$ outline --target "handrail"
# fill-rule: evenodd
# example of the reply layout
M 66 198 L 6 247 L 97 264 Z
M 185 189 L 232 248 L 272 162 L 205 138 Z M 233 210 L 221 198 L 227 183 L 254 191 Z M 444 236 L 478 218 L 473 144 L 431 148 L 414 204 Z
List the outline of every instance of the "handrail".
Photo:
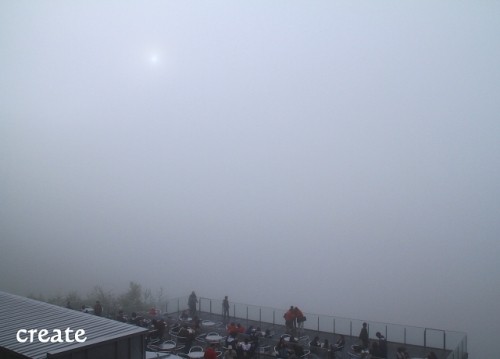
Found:
M 424 328 L 424 347 L 427 347 L 427 331 L 435 331 L 442 332 L 443 334 L 443 350 L 446 350 L 446 331 L 441 329 L 429 328 Z

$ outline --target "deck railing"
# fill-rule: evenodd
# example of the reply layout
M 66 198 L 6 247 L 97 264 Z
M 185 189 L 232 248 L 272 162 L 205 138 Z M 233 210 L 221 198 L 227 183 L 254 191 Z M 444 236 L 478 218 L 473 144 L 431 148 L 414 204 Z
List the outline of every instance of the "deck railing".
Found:
M 426 328 L 397 324 L 384 323 L 310 313 L 304 313 L 308 319 L 304 324 L 304 329 L 335 334 L 341 334 L 356 338 L 362 327 L 363 322 L 368 323 L 368 330 L 370 339 L 376 339 L 375 333 L 380 332 L 391 342 L 445 350 L 451 352 L 446 359 L 465 359 L 467 355 L 467 338 L 465 333 L 431 328 Z M 258 306 L 232 302 L 230 306 L 230 316 L 248 322 L 259 322 L 262 328 L 264 324 L 284 326 L 285 322 L 283 316 L 286 310 L 275 308 Z M 222 315 L 222 300 L 199 297 L 196 310 L 213 315 Z M 177 313 L 188 309 L 188 296 L 169 300 L 166 305 L 166 312 L 170 314 Z

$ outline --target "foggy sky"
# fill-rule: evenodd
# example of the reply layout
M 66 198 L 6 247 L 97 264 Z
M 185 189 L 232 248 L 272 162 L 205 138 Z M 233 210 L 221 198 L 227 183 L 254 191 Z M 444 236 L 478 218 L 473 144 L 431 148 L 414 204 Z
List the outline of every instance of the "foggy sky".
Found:
M 133 280 L 153 289 L 163 287 L 169 297 L 185 296 L 192 290 L 203 296 L 284 308 L 294 304 L 308 312 L 468 332 L 471 358 L 492 357 L 492 333 L 500 332 L 499 240 L 500 164 L 500 4 L 492 1 L 463 2 L 397 1 L 312 1 L 192 2 L 2 1 L 0 13 L 0 289 L 25 295 L 32 293 L 85 293 L 96 284 L 120 292 Z

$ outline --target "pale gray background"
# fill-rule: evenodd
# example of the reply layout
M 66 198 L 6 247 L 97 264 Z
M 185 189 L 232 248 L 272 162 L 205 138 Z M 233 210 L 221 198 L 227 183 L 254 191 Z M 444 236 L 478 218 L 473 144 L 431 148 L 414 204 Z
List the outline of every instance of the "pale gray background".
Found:
M 388 322 L 467 331 L 471 358 L 497 357 L 500 310 L 499 259 L 500 147 L 500 3 L 495 1 L 189 1 L 1 1 L 0 6 L 0 289 L 16 293 L 64 293 L 74 289 L 82 293 L 97 285 L 121 292 L 131 279 L 151 288 L 165 287 L 170 297 L 188 295 L 193 288 L 200 295 L 268 306 L 299 305 L 305 311 Z M 147 259 L 147 263 L 129 261 L 135 254 Z

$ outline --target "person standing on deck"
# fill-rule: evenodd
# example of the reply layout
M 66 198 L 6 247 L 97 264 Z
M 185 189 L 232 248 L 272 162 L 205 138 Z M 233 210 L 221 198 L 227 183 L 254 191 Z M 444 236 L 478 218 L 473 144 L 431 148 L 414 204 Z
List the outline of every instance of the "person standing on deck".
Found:
M 191 316 L 194 317 L 196 313 L 196 306 L 198 302 L 197 296 L 196 295 L 194 291 L 193 290 L 190 296 L 189 295 L 188 304 Z
M 295 319 L 294 308 L 292 305 L 290 308 L 283 316 L 285 320 L 286 332 L 288 333 L 292 333 L 294 330 L 294 321 Z
M 297 326 L 299 329 L 299 330 L 303 328 L 304 324 L 304 322 L 306 319 L 306 318 L 301 310 L 297 307 L 294 308 L 294 313 L 297 324 Z
M 229 320 L 229 307 L 228 296 L 225 296 L 225 297 L 222 304 L 223 314 L 223 321 L 225 321 Z
M 369 346 L 369 337 L 367 328 L 367 324 L 365 321 L 359 335 L 359 338 L 364 349 L 367 349 Z

